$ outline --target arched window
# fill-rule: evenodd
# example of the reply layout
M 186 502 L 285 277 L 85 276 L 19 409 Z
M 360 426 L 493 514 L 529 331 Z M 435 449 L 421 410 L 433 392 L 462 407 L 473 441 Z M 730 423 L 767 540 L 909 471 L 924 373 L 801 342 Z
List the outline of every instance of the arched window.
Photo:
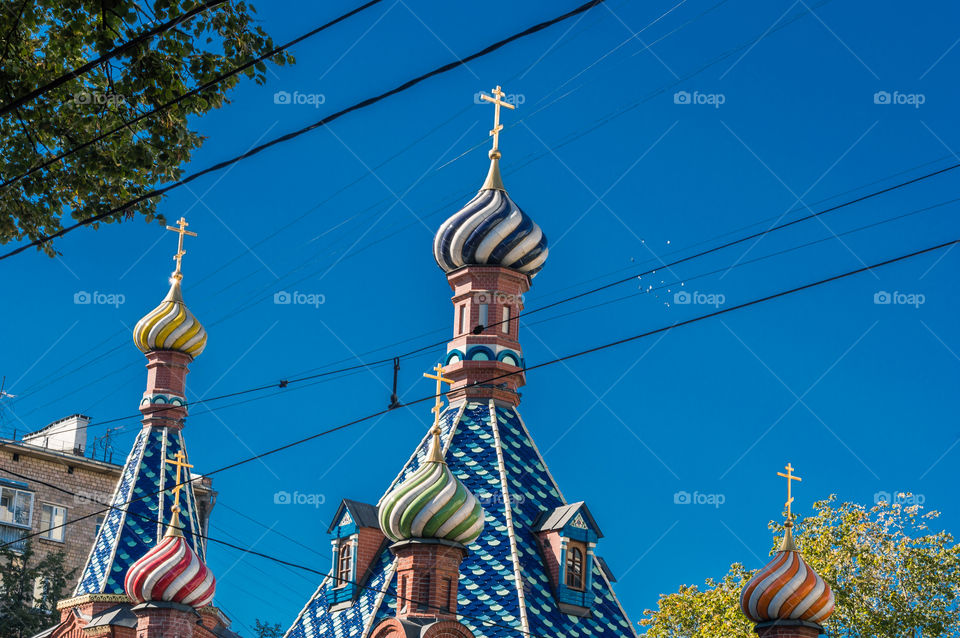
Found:
M 584 591 L 584 577 L 583 573 L 584 557 L 583 548 L 578 545 L 571 544 L 567 550 L 567 554 L 565 580 L 565 585 L 572 589 Z

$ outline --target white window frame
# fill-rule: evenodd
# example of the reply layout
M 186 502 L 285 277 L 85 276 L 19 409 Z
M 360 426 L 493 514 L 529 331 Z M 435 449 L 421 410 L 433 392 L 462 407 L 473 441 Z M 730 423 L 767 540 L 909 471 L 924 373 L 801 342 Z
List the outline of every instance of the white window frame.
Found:
M 43 502 L 41 505 L 40 530 L 39 538 L 46 540 L 63 543 L 65 540 L 65 524 L 68 519 L 68 508 L 59 504 Z M 55 524 L 55 515 L 57 510 L 62 510 L 62 521 Z M 45 513 L 47 508 L 50 508 L 50 517 L 46 524 L 44 522 Z
M 15 520 L 7 520 L 2 518 L 2 514 L 7 511 L 12 511 L 15 519 L 16 509 L 10 510 L 6 510 L 6 508 L 0 508 L 0 525 L 16 527 L 30 530 L 33 516 L 35 501 L 35 496 L 34 492 L 0 484 L 0 498 L 5 494 L 9 494 L 15 509 L 19 494 L 26 494 L 29 498 L 29 511 L 26 524 L 20 523 Z

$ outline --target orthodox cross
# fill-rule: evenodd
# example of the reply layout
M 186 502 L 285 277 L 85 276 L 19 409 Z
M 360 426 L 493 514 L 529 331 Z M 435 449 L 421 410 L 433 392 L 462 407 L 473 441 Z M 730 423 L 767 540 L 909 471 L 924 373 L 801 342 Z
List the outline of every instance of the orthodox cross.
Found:
M 176 269 L 174 275 L 177 279 L 182 278 L 181 269 L 181 263 L 182 257 L 186 252 L 183 248 L 183 240 L 185 235 L 189 236 L 196 237 L 197 233 L 191 231 L 187 231 L 186 228 L 189 225 L 183 216 L 177 222 L 177 227 L 167 225 L 166 229 L 179 233 L 178 247 L 178 251 L 173 258 L 176 262 Z
M 433 369 L 437 373 L 434 375 L 423 373 L 424 377 L 436 380 L 436 389 L 435 404 L 431 411 L 434 413 L 435 417 L 432 433 L 438 437 L 440 433 L 439 421 L 443 403 L 442 399 L 443 391 L 442 383 L 453 384 L 453 380 L 443 377 L 444 368 L 441 364 L 437 364 Z
M 787 527 L 792 526 L 792 504 L 794 500 L 792 496 L 792 481 L 803 481 L 800 477 L 793 475 L 793 470 L 792 466 L 789 462 L 785 467 L 787 473 L 778 472 L 777 475 L 787 479 L 787 488 L 786 515 L 787 519 L 786 523 Z
M 181 479 L 181 470 L 194 467 L 186 462 L 186 458 L 182 450 L 178 450 L 173 460 L 168 459 L 164 462 L 176 467 L 175 480 L 175 484 L 172 490 L 174 498 L 174 502 L 172 508 L 172 513 L 177 514 L 181 511 L 180 504 L 180 492 L 184 485 Z
M 512 110 L 516 108 L 515 105 L 503 100 L 505 94 L 499 85 L 492 91 L 493 97 L 487 95 L 482 93 L 480 95 L 481 99 L 494 104 L 495 108 L 494 115 L 494 126 L 490 133 L 493 138 L 493 146 L 490 152 L 491 159 L 496 159 L 500 157 L 498 146 L 499 134 L 503 127 L 500 123 L 500 110 L 501 106 L 505 107 Z

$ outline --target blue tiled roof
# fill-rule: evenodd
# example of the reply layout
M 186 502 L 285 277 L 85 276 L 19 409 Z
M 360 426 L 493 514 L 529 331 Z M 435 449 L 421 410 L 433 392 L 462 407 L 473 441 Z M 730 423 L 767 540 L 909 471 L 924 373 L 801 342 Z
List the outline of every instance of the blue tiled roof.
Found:
M 441 426 L 446 460 L 451 470 L 483 503 L 486 516 L 484 530 L 461 565 L 458 606 L 461 620 L 477 637 L 522 636 L 517 630 L 545 638 L 561 635 L 578 638 L 635 636 L 634 630 L 618 602 L 605 575 L 595 566 L 592 582 L 594 601 L 591 617 L 576 617 L 561 612 L 552 591 L 532 527 L 541 512 L 566 504 L 515 408 L 474 402 L 448 407 L 442 416 Z M 380 621 L 394 615 L 395 604 L 392 554 L 384 550 L 372 569 L 373 576 L 352 607 L 330 613 L 326 601 L 326 589 L 334 584 L 327 578 L 289 629 L 285 638 L 366 638 Z M 415 471 L 425 456 L 430 438 L 426 436 L 393 484 Z M 387 595 L 376 592 L 387 586 Z
M 123 469 L 119 483 L 110 503 L 116 507 L 107 511 L 74 594 L 124 594 L 124 577 L 129 567 L 155 545 L 170 518 L 172 502 L 170 487 L 176 484 L 174 467 L 164 461 L 175 457 L 180 450 L 187 454 L 182 434 L 179 429 L 164 427 L 147 427 L 140 431 Z M 181 522 L 185 525 L 184 534 L 201 559 L 205 559 L 205 546 L 196 535 L 201 531 L 193 486 L 189 484 L 181 491 Z M 159 523 L 161 510 L 163 523 Z

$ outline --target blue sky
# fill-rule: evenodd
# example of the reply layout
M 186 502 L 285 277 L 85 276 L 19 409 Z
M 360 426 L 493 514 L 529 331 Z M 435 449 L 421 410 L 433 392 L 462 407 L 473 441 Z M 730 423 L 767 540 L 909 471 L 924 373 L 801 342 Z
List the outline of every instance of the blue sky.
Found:
M 430 252 L 433 230 L 475 192 L 485 176 L 491 108 L 474 104 L 474 94 L 500 84 L 521 106 L 505 116 L 503 176 L 512 196 L 551 238 L 551 256 L 527 298 L 528 309 L 692 251 L 692 246 L 768 226 L 958 161 L 957 75 L 960 70 L 956 4 L 936 1 L 920 10 L 902 3 L 685 2 L 630 40 L 676 2 L 609 2 L 585 14 L 172 193 L 159 206 L 171 220 L 184 214 L 200 237 L 187 243 L 184 296 L 211 336 L 188 378 L 193 400 L 267 383 L 333 364 L 377 359 L 444 338 L 452 326 L 448 287 Z M 586 500 L 606 535 L 598 550 L 619 578 L 617 593 L 634 622 L 665 593 L 725 572 L 734 560 L 758 568 L 771 543 L 767 522 L 778 517 L 785 494 L 776 473 L 789 460 L 804 479 L 796 491 L 798 512 L 830 494 L 869 505 L 877 492 L 913 491 L 943 515 L 937 524 L 953 531 L 959 521 L 952 475 L 960 454 L 954 401 L 960 368 L 955 277 L 960 251 L 930 255 L 529 374 L 520 411 L 568 499 Z M 159 226 L 136 221 L 73 233 L 57 243 L 61 260 L 29 252 L 5 263 L 7 344 L 1 372 L 17 399 L 3 415 L 4 435 L 81 411 L 98 421 L 135 414 L 146 372 L 128 330 L 164 296 L 176 239 Z M 711 304 L 675 304 L 676 291 L 730 305 L 959 237 L 956 202 L 858 232 L 851 230 L 953 199 L 960 176 L 950 173 L 740 247 L 529 317 L 520 334 L 530 364 L 712 311 Z M 575 6 L 571 3 L 386 2 L 295 48 L 296 66 L 272 69 L 265 87 L 243 81 L 227 106 L 194 122 L 207 140 L 186 171 L 204 168 Z M 429 409 L 418 405 L 219 475 L 211 535 L 325 571 L 329 565 L 326 526 L 341 497 L 376 502 L 430 423 Z M 387 406 L 391 369 L 381 367 L 252 402 L 219 403 L 215 412 L 191 416 L 186 431 L 192 461 L 201 473 Z M 316 586 L 317 578 L 212 545 L 209 560 L 220 581 L 218 600 L 243 634 L 257 617 L 288 625 Z M 263 24 L 279 43 L 353 7 L 341 3 L 258 3 Z M 432 392 L 420 373 L 441 358 L 442 347 L 403 362 L 399 391 L 409 400 Z M 320 507 L 273 504 L 277 490 L 324 495 Z M 318 306 L 273 304 L 278 291 L 323 295 Z M 680 490 L 724 497 L 721 506 L 674 504 Z M 73 303 L 80 291 L 124 295 L 119 306 Z M 123 460 L 138 424 L 129 419 L 115 439 L 115 460 Z M 753 263 L 752 259 L 823 238 L 814 245 Z M 876 304 L 881 291 L 916 303 Z M 705 65 L 765 33 L 758 43 Z M 316 548 L 308 552 L 267 528 Z M 302 104 L 275 102 L 280 90 Z

